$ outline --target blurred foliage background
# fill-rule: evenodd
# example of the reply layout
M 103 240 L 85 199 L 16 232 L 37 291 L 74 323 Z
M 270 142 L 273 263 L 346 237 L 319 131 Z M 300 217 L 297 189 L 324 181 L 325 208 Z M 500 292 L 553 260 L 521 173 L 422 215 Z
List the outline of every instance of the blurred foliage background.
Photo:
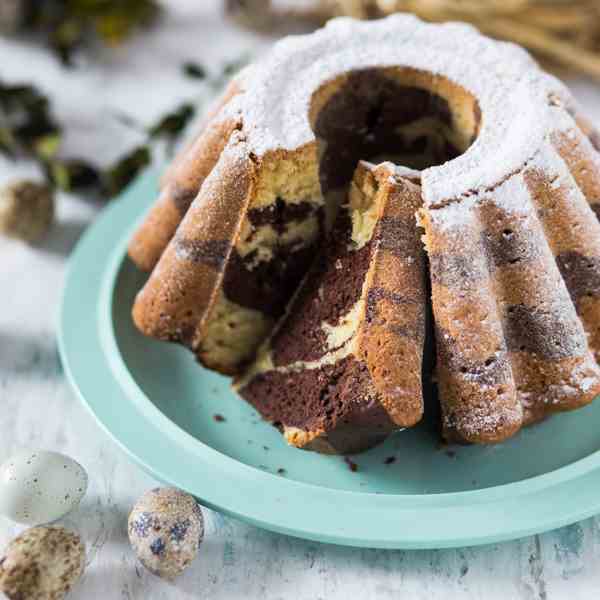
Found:
M 153 22 L 160 12 L 159 5 L 153 0 L 0 0 L 0 31 L 11 34 L 32 34 L 44 39 L 66 64 L 70 64 L 74 52 L 82 46 L 99 41 L 110 45 L 122 42 L 134 31 Z
M 530 49 L 541 62 L 561 74 L 581 74 L 600 80 L 600 0 L 197 0 L 214 3 L 222 9 L 224 17 L 260 31 L 270 40 L 287 33 L 310 31 L 333 17 L 344 15 L 362 19 L 378 18 L 396 12 L 411 12 L 430 22 L 466 21 L 497 38 L 516 42 Z M 119 149 L 120 155 L 110 164 L 97 165 L 95 161 L 76 156 L 65 156 L 63 152 L 66 125 L 57 119 L 49 98 L 27 79 L 27 70 L 23 69 L 25 81 L 5 81 L 0 63 L 0 153 L 10 160 L 30 160 L 37 164 L 41 182 L 50 189 L 84 193 L 84 197 L 106 200 L 115 196 L 151 162 L 159 141 L 171 149 L 194 116 L 199 104 L 193 96 L 180 102 L 142 128 L 140 141 L 133 147 Z M 169 0 L 0 0 L 0 34 L 22 43 L 47 48 L 64 70 L 65 77 L 93 61 L 102 61 L 103 52 L 117 46 L 126 53 L 128 40 L 135 35 L 151 36 L 160 28 L 169 12 Z M 181 74 L 217 92 L 230 76 L 249 60 L 249 56 L 240 56 L 217 71 L 200 63 L 188 62 L 181 64 Z M 195 50 L 202 56 L 202 43 Z

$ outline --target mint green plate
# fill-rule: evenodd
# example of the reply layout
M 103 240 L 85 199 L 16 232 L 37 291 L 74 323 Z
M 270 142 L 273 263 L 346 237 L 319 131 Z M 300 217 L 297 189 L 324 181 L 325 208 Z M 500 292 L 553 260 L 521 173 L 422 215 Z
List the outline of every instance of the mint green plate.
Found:
M 268 529 L 319 541 L 368 547 L 405 548 L 437 548 L 497 542 L 562 526 L 600 512 L 600 402 L 574 413 L 562 415 L 528 430 L 499 446 L 440 448 L 434 427 L 427 423 L 390 437 L 383 445 L 352 458 L 359 470 L 352 471 L 342 457 L 324 456 L 288 447 L 275 429 L 260 420 L 256 412 L 230 391 L 228 379 L 200 368 L 189 352 L 177 346 L 144 338 L 135 330 L 130 317 L 131 301 L 146 279 L 126 257 L 126 246 L 133 227 L 155 196 L 157 177 L 149 173 L 109 206 L 80 241 L 72 257 L 62 305 L 59 336 L 61 356 L 71 382 L 96 419 L 139 464 L 158 479 L 194 494 L 207 506 Z M 214 415 L 223 415 L 225 421 L 215 421 Z

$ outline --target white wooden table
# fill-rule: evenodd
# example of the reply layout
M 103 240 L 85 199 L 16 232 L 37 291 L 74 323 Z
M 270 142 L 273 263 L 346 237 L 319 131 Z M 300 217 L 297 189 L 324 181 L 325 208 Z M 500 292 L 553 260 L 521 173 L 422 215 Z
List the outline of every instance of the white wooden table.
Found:
M 36 249 L 0 238 L 0 462 L 20 447 L 37 447 L 65 452 L 80 461 L 90 474 L 90 491 L 79 509 L 64 521 L 80 531 L 88 545 L 88 568 L 72 599 L 125 599 L 244 598 L 309 600 L 357 598 L 450 599 L 455 597 L 497 599 L 597 599 L 600 588 L 600 519 L 592 519 L 554 532 L 506 544 L 456 550 L 411 552 L 350 549 L 302 541 L 263 531 L 207 510 L 207 535 L 196 563 L 174 584 L 164 583 L 137 566 L 127 540 L 126 517 L 134 500 L 156 482 L 136 468 L 98 426 L 80 404 L 65 379 L 57 353 L 54 329 L 65 271 L 66 258 L 81 232 L 97 214 L 99 207 L 79 197 L 60 196 L 57 223 L 46 241 Z M 66 72 L 43 50 L 0 39 L 0 79 L 8 81 L 34 81 L 51 96 L 59 117 L 69 126 L 68 144 L 76 154 L 109 160 L 140 139 L 139 130 L 118 123 L 117 113 L 126 113 L 142 124 L 149 124 L 179 101 L 207 97 L 205 86 L 181 75 L 181 62 L 192 59 L 215 69 L 246 50 L 257 55 L 269 41 L 222 22 L 216 2 L 170 1 L 171 11 L 166 23 L 149 34 L 138 37 L 123 51 L 108 54 L 79 70 Z M 590 114 L 600 123 L 600 86 L 573 81 L 576 93 Z M 0 181 L 18 174 L 36 174 L 33 165 L 0 162 Z M 0 548 L 22 528 L 0 518 Z

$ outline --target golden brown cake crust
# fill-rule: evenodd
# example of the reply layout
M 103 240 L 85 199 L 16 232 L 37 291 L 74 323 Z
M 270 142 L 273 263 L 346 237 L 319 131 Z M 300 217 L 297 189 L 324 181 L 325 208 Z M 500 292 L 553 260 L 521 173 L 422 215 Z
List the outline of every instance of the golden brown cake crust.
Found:
M 205 181 L 200 193 L 163 254 L 159 265 L 153 271 L 148 281 L 136 299 L 133 315 L 136 326 L 144 333 L 164 340 L 177 341 L 186 345 L 196 352 L 202 353 L 199 340 L 202 336 L 202 328 L 206 326 L 206 317 L 215 301 L 219 282 L 223 275 L 223 270 L 232 247 L 232 241 L 238 234 L 242 219 L 256 182 L 256 166 L 245 150 L 245 143 L 240 139 L 229 144 L 220 156 L 219 161 Z
M 357 357 L 366 363 L 381 404 L 393 422 L 403 427 L 410 427 L 421 420 L 423 412 L 422 371 L 425 340 L 425 310 L 427 299 L 424 257 L 414 216 L 422 203 L 420 187 L 403 178 L 394 176 L 384 164 L 372 172 L 361 165 L 355 177 L 358 186 L 371 176 L 377 181 L 381 197 L 378 222 L 374 234 L 378 247 L 373 256 L 366 281 L 367 299 L 358 334 Z
M 176 158 L 163 178 L 159 197 L 132 239 L 129 246 L 129 256 L 138 267 L 145 271 L 151 271 L 157 263 L 206 178 L 214 168 L 230 138 L 231 134 L 241 126 L 238 120 L 222 116 L 223 109 L 232 98 L 240 92 L 239 84 L 235 79 L 228 87 L 220 101 L 207 116 L 201 126 L 199 135 Z
M 594 353 L 597 327 L 586 310 L 593 314 L 598 289 L 595 285 L 600 247 L 600 223 L 596 220 L 584 195 L 579 191 L 564 164 L 542 154 L 483 198 L 463 208 L 458 221 L 449 225 L 446 211 L 455 209 L 422 210 L 421 215 L 429 257 L 438 362 L 438 375 L 445 433 L 447 439 L 481 443 L 498 442 L 511 436 L 524 425 L 536 422 L 553 413 L 577 408 L 591 402 L 600 392 L 600 372 Z
M 323 238 L 353 170 L 363 151 L 378 151 L 378 137 L 401 143 L 400 163 L 431 143 L 435 151 L 421 174 L 421 192 L 389 166 L 357 172 L 358 186 L 373 181 L 391 196 L 409 200 L 393 209 L 418 212 L 428 256 L 438 362 L 437 367 L 444 432 L 448 439 L 479 443 L 501 442 L 526 425 L 552 413 L 584 405 L 600 393 L 600 221 L 600 137 L 561 84 L 543 72 L 520 49 L 484 38 L 471 28 L 459 24 L 429 25 L 405 15 L 370 23 L 337 20 L 311 36 L 282 41 L 266 59 L 234 83 L 198 138 L 178 159 L 165 178 L 160 198 L 132 241 L 129 254 L 141 268 L 154 269 L 134 308 L 134 320 L 143 333 L 187 344 L 204 364 L 225 373 L 240 373 L 253 358 L 258 345 L 268 336 Z M 364 325 L 357 334 L 356 360 L 342 369 L 349 382 L 364 385 L 373 421 L 388 419 L 384 429 L 413 424 L 419 415 L 419 400 L 400 396 L 394 384 L 416 391 L 422 344 L 421 334 L 388 336 L 413 329 L 426 305 L 419 282 L 425 268 L 413 255 L 412 270 L 394 254 L 377 253 L 368 275 L 377 309 L 369 315 L 368 301 L 360 310 Z M 289 423 L 286 436 L 299 445 L 336 449 L 352 442 L 352 428 L 333 442 L 332 430 Z

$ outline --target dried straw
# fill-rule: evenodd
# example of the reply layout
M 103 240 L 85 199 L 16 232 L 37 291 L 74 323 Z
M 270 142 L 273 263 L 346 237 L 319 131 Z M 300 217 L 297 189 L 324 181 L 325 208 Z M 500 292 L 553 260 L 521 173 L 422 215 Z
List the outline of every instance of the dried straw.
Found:
M 547 66 L 564 71 L 581 73 L 600 80 L 600 0 L 317 0 L 312 16 L 322 20 L 339 15 L 348 15 L 360 18 L 376 18 L 396 12 L 412 12 L 428 22 L 463 21 L 472 23 L 483 32 L 496 38 L 515 42 L 528 48 Z

